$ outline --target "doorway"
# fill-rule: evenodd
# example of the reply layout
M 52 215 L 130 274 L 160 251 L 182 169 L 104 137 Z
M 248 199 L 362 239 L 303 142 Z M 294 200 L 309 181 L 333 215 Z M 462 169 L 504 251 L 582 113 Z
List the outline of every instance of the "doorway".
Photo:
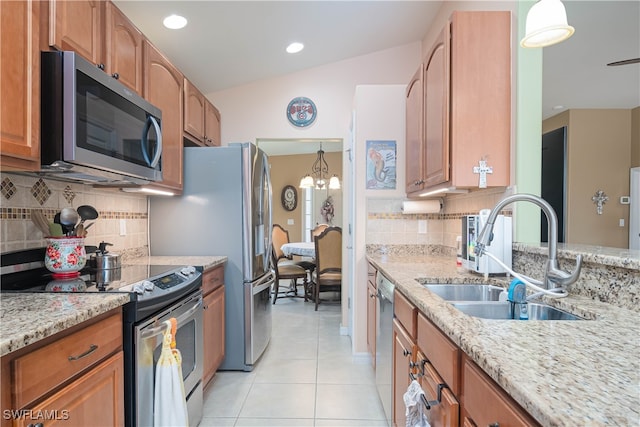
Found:
M 541 197 L 549 203 L 556 213 L 558 221 L 558 242 L 565 242 L 565 234 L 566 190 L 566 137 L 567 127 L 562 127 L 543 134 L 542 139 L 542 160 L 541 183 Z M 546 217 L 541 215 L 540 242 L 548 242 L 548 223 Z

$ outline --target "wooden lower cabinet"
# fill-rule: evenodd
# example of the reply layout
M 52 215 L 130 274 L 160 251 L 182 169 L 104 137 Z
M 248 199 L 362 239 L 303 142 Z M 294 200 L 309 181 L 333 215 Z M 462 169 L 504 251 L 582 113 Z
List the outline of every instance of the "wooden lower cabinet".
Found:
M 1 362 L 2 403 L 3 415 L 0 421 L 1 427 L 16 426 L 116 426 L 124 424 L 124 394 L 123 329 L 121 308 L 118 308 L 2 357 Z
M 372 364 L 375 370 L 376 354 L 376 345 L 377 323 L 377 307 L 378 303 L 377 296 L 377 289 L 375 280 L 376 271 L 374 267 L 369 264 L 368 278 L 367 283 L 367 349 L 372 360 Z
M 62 389 L 47 399 L 24 412 L 25 417 L 18 420 L 14 425 L 27 427 L 34 426 L 38 423 L 48 427 L 73 425 L 78 426 L 115 426 L 124 425 L 124 416 L 123 395 L 124 387 L 123 352 L 121 351 L 106 360 L 86 374 Z
M 405 323 L 411 324 L 412 317 L 410 308 L 414 307 L 408 299 L 396 291 L 395 298 L 396 317 L 394 321 L 394 376 L 393 380 L 394 402 L 393 426 L 404 426 L 406 421 L 403 397 L 410 381 L 409 375 L 410 371 L 421 385 L 427 399 L 431 402 L 435 402 L 426 413 L 431 427 L 478 426 L 540 426 L 535 420 L 431 321 L 422 313 L 415 313 L 416 330 L 413 336 Z M 405 319 L 404 323 L 399 320 Z
M 394 293 L 394 308 L 392 356 L 393 364 L 393 375 L 392 388 L 393 392 L 392 425 L 401 427 L 406 425 L 406 408 L 404 403 L 403 396 L 407 389 L 411 381 L 410 374 L 413 370 L 412 366 L 416 359 L 415 354 L 416 319 L 417 315 L 417 309 L 409 300 L 396 290 Z
M 539 424 L 525 411 L 500 387 L 471 360 L 466 355 L 463 359 L 462 376 L 462 391 L 463 413 L 465 425 L 475 425 L 479 426 L 492 425 L 503 427 L 539 426 Z
M 444 387 L 445 383 L 431 363 L 426 362 L 422 363 L 418 363 L 420 370 L 419 382 L 425 394 L 426 399 L 431 402 L 438 401 L 440 403 L 432 405 L 428 413 L 429 422 L 431 426 L 457 427 L 459 424 L 459 403 L 456 397 L 452 391 L 448 386 Z M 426 360 L 425 356 L 418 347 L 416 359 L 419 361 Z
M 203 279 L 204 306 L 203 325 L 203 385 L 206 386 L 214 376 L 224 357 L 225 351 L 225 302 L 224 269 L 222 265 L 203 272 Z

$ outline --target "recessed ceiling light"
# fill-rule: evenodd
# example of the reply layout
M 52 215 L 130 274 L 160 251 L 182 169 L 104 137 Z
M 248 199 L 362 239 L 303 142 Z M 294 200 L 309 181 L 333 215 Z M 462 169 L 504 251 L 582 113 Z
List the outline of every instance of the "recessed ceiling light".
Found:
M 163 21 L 164 26 L 170 29 L 180 29 L 186 26 L 187 24 L 187 19 L 184 17 L 179 15 L 173 14 L 171 15 L 166 17 Z
M 286 52 L 291 54 L 300 52 L 301 51 L 304 49 L 304 45 L 302 43 L 296 42 L 292 42 L 294 43 L 289 44 L 286 49 Z

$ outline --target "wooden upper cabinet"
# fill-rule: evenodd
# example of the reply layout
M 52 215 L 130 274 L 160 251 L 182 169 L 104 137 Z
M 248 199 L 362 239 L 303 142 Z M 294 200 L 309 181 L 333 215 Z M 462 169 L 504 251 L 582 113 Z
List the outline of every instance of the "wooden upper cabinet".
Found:
M 217 108 L 212 104 L 205 99 L 205 129 L 204 138 L 206 145 L 211 146 L 221 146 L 221 117 L 219 112 Z
M 511 13 L 507 11 L 477 11 L 473 12 L 456 12 L 452 15 L 451 28 L 451 135 L 451 184 L 461 187 L 479 187 L 480 175 L 473 172 L 482 159 L 493 169 L 492 173 L 486 175 L 487 187 L 510 185 L 511 101 L 511 44 L 512 40 Z
M 105 1 L 95 0 L 81 0 L 77 1 L 57 0 L 51 0 L 49 4 L 49 44 L 59 50 L 75 51 L 86 59 L 95 64 L 103 64 L 103 25 Z
M 40 167 L 40 62 L 39 35 L 40 1 L 28 1 L 12 2 L 0 1 L 0 20 L 2 31 L 0 39 L 0 54 L 3 60 L 0 60 L 0 87 L 2 91 L 0 98 L 0 167 L 4 170 L 36 170 Z
M 163 144 L 162 165 L 163 181 L 153 185 L 178 191 L 182 191 L 183 165 L 183 94 L 184 76 L 146 39 L 143 43 L 144 70 L 143 77 L 143 92 L 145 99 L 162 110 L 162 120 L 161 124 L 163 137 Z
M 411 193 L 423 189 L 424 185 L 423 172 L 423 97 L 423 65 L 421 64 L 419 68 L 407 86 L 406 99 L 406 192 Z
M 407 196 L 418 196 L 427 191 L 451 187 L 474 188 L 508 186 L 510 181 L 511 107 L 511 14 L 507 11 L 458 11 L 453 13 L 427 53 L 422 69 L 411 80 L 407 94 Z M 482 160 L 493 172 L 486 174 L 486 182 L 482 182 L 480 173 L 474 173 L 474 167 L 479 167 Z M 421 103 L 415 95 L 422 90 Z M 422 89 L 417 85 L 422 77 Z
M 184 79 L 184 132 L 187 134 L 186 137 L 192 140 L 199 145 L 204 145 L 205 123 L 205 97 L 188 79 Z
M 423 160 L 424 164 L 424 172 L 425 188 L 445 182 L 449 180 L 449 87 L 449 73 L 450 51 L 449 43 L 450 35 L 448 23 L 440 33 L 426 60 L 424 67 L 424 129 L 425 147 Z
M 184 127 L 185 137 L 197 145 L 206 146 L 221 146 L 220 123 L 220 114 L 217 109 L 189 80 L 185 79 L 184 98 L 185 107 L 184 110 Z
M 110 2 L 107 2 L 105 12 L 105 71 L 125 85 L 139 94 L 143 94 L 142 81 L 143 57 L 143 42 L 144 38 L 142 34 L 117 7 Z

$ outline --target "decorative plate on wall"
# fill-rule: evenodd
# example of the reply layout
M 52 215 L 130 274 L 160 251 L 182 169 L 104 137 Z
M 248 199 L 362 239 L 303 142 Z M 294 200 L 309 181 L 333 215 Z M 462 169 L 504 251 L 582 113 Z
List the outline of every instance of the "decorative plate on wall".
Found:
M 287 117 L 291 124 L 297 127 L 305 127 L 311 125 L 314 121 L 317 115 L 317 110 L 315 105 L 311 99 L 304 97 L 297 97 L 292 99 L 287 108 Z
M 281 200 L 282 206 L 286 211 L 292 211 L 296 209 L 297 205 L 297 191 L 295 187 L 290 185 L 288 185 L 283 188 L 281 196 Z

